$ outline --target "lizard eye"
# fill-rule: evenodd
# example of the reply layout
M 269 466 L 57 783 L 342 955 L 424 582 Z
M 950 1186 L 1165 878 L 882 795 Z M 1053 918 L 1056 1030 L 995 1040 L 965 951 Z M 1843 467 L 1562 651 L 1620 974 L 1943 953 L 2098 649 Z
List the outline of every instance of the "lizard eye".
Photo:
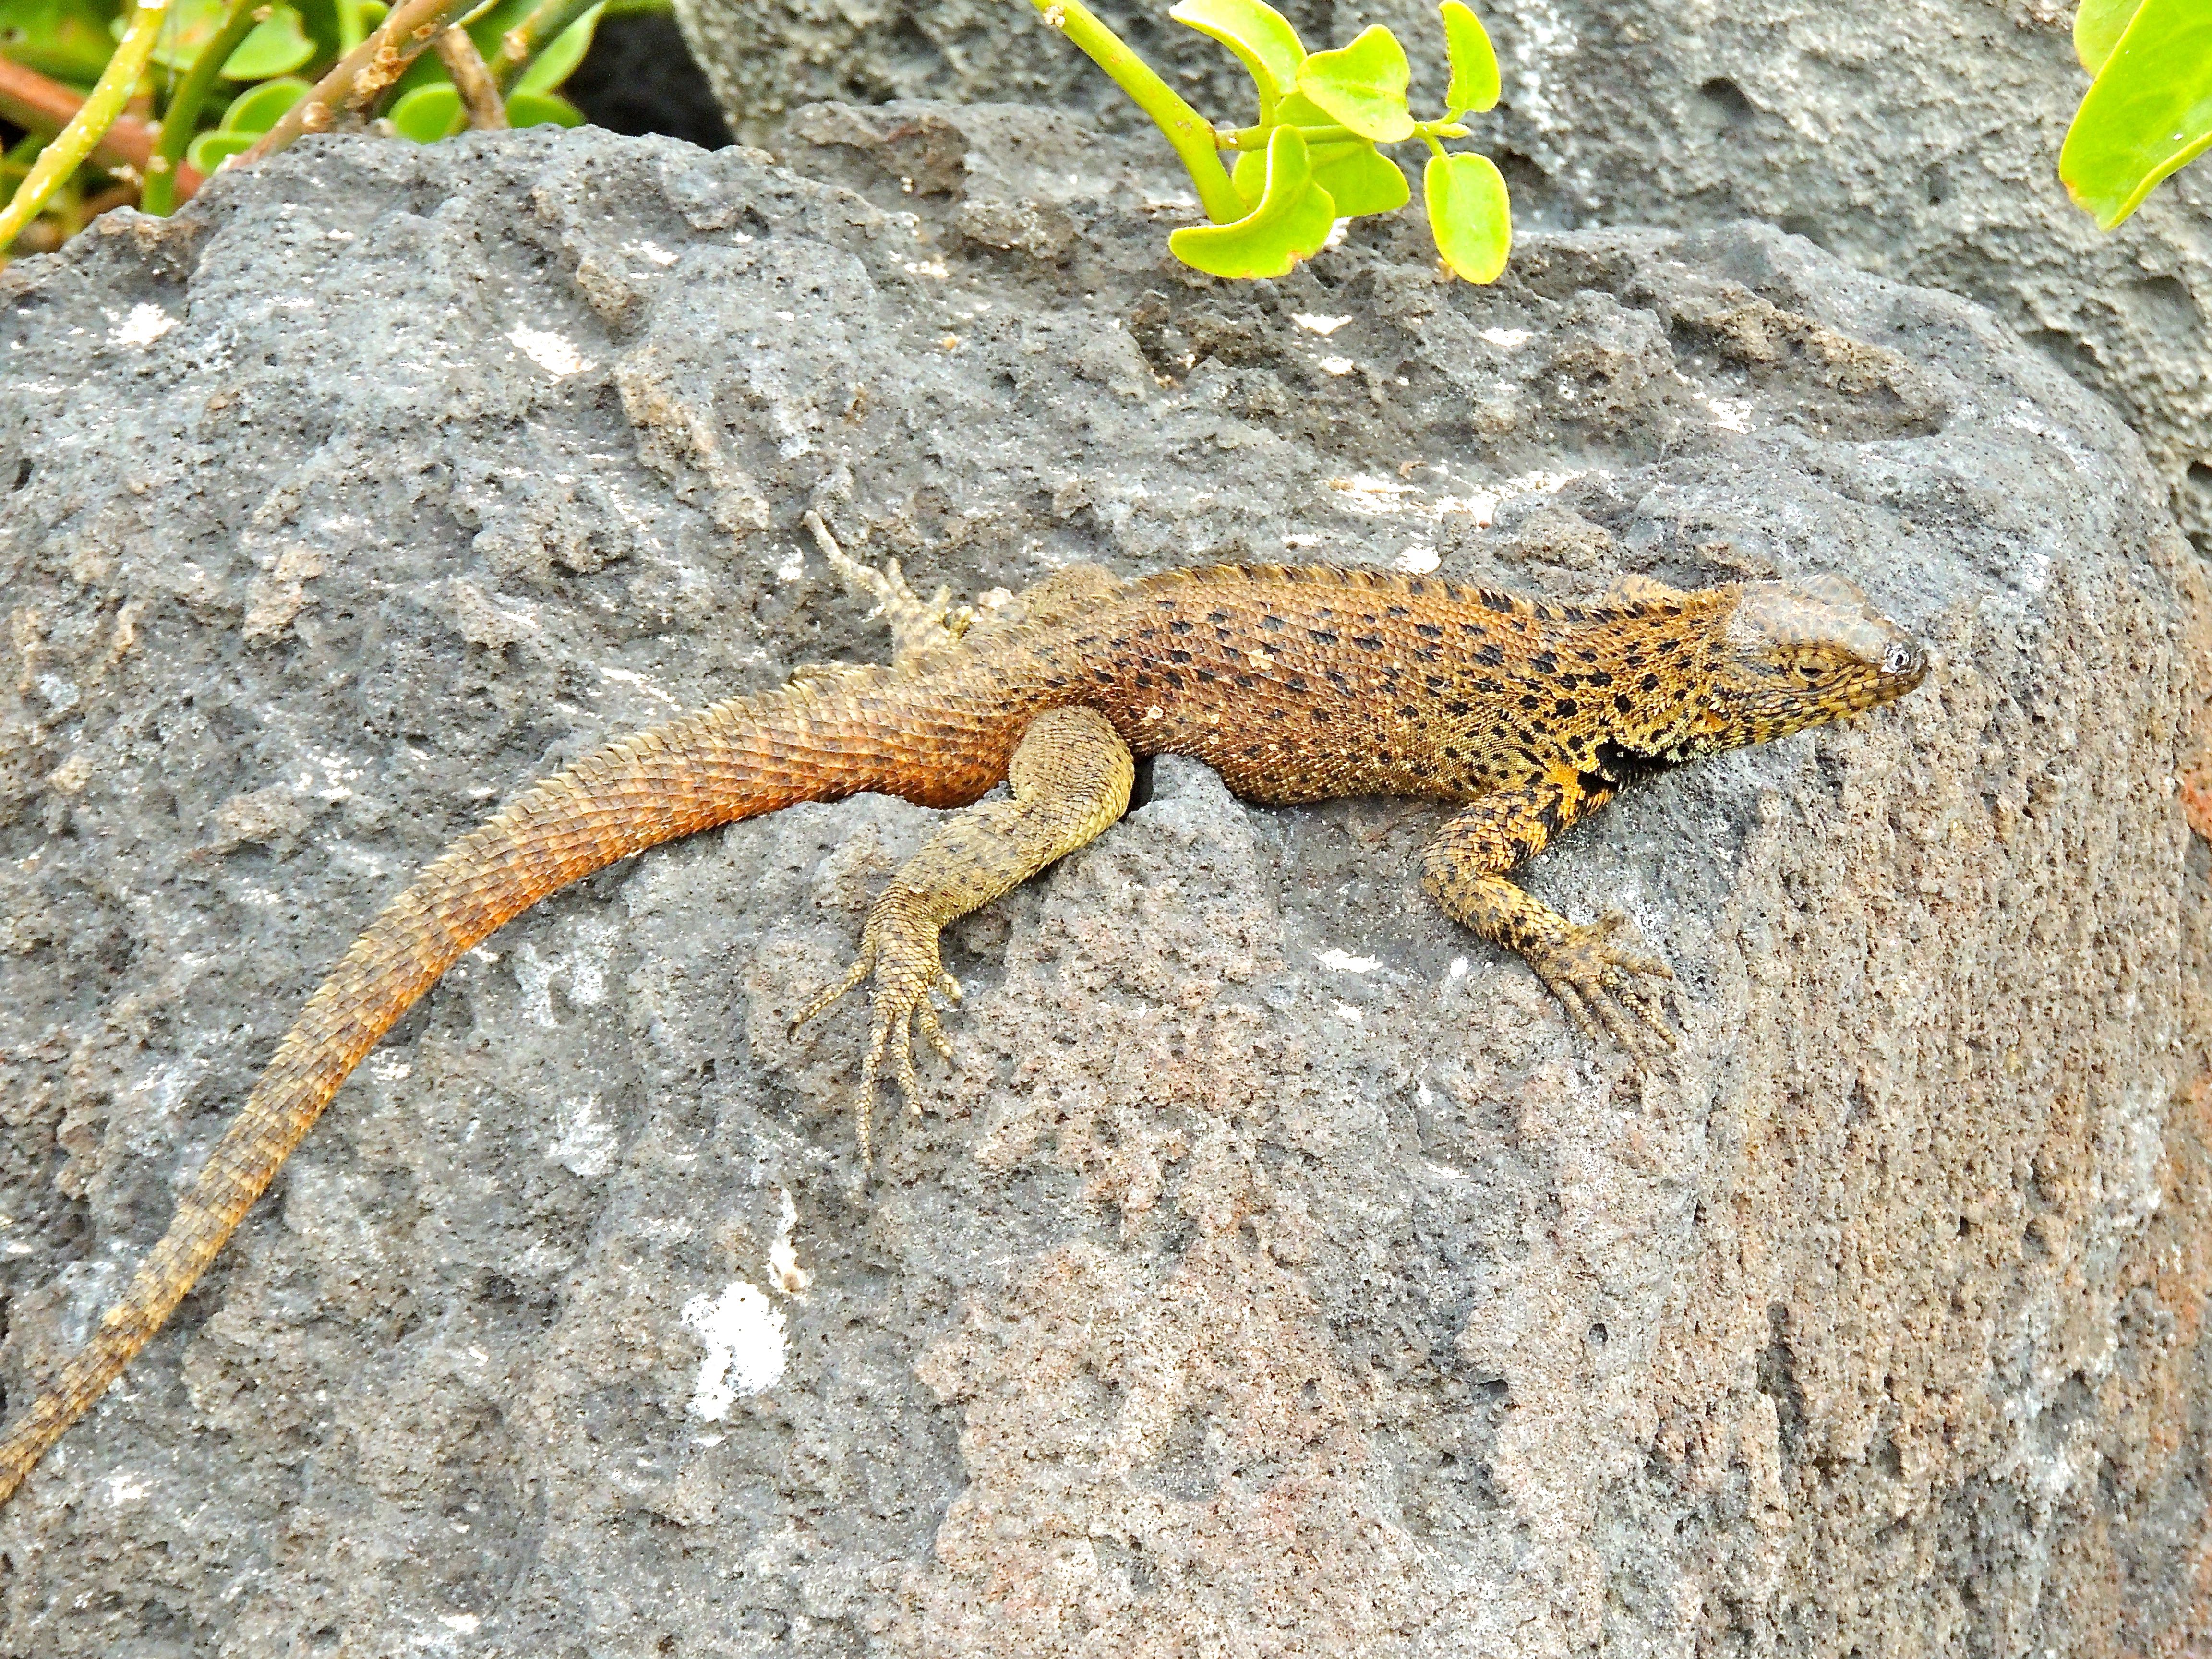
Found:
M 1889 647 L 1882 660 L 1881 671 L 1887 675 L 1900 675 L 1911 672 L 1919 665 L 1921 659 L 1917 649 L 1906 641 L 1899 641 Z

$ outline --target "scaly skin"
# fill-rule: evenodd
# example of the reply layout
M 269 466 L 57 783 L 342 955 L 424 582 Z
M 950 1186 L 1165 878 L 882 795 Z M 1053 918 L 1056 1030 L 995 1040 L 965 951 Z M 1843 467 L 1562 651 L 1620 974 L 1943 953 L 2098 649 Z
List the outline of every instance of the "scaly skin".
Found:
M 1673 1041 L 1648 981 L 1668 975 L 1664 963 L 1616 942 L 1618 916 L 1577 927 L 1504 877 L 1624 784 L 1701 755 L 1831 721 L 1904 694 L 1926 672 L 1919 649 L 1837 579 L 1680 593 L 1641 582 L 1588 607 L 1560 606 L 1371 570 L 1223 567 L 1116 584 L 1095 570 L 1066 572 L 1024 597 L 1018 619 L 977 625 L 846 559 L 816 526 L 834 562 L 884 602 L 899 652 L 893 669 L 818 669 L 786 691 L 722 703 L 611 744 L 536 785 L 440 857 L 368 929 L 313 997 L 126 1291 L 86 1346 L 0 1438 L 0 1503 L 101 1393 L 186 1294 L 356 1064 L 459 956 L 546 895 L 653 844 L 796 803 L 878 791 L 940 809 L 969 805 L 1012 773 L 1012 796 L 948 819 L 872 906 L 854 969 L 803 1011 L 801 1023 L 872 975 L 873 1024 L 855 1115 L 865 1161 L 874 1077 L 884 1059 L 911 1103 L 913 1030 L 945 1050 L 930 996 L 957 992 L 939 963 L 939 930 L 1100 834 L 1126 810 L 1135 754 L 1181 753 L 1212 764 L 1241 797 L 1273 805 L 1373 793 L 1465 803 L 1424 855 L 1423 885 L 1449 915 L 1523 957 L 1586 1030 L 1606 1029 L 1634 1054 Z

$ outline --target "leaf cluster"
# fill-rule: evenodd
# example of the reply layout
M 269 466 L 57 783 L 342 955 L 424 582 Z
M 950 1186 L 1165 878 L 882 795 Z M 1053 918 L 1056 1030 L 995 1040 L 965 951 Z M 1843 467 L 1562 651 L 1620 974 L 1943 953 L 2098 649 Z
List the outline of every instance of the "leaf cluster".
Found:
M 1466 136 L 1460 118 L 1493 107 L 1501 89 L 1495 53 L 1480 20 L 1461 0 L 1444 0 L 1439 9 L 1451 69 L 1444 109 L 1436 119 L 1418 122 L 1407 105 L 1411 67 L 1403 48 L 1388 28 L 1372 25 L 1342 48 L 1309 54 L 1290 21 L 1261 0 L 1180 0 L 1169 15 L 1220 42 L 1236 56 L 1254 81 L 1260 117 L 1255 125 L 1222 136 L 1238 153 L 1231 179 L 1246 210 L 1242 218 L 1175 231 L 1170 248 L 1186 264 L 1224 277 L 1278 276 L 1323 246 L 1338 221 L 1395 211 L 1411 200 L 1407 173 L 1382 149 L 1419 138 L 1431 152 L 1424 169 L 1424 196 L 1439 254 L 1450 270 L 1471 282 L 1488 283 L 1502 271 L 1510 242 L 1510 199 L 1496 165 L 1480 153 L 1447 153 L 1441 140 Z
M 389 15 L 386 0 L 169 0 L 145 69 L 136 85 L 133 109 L 159 123 L 161 153 L 204 176 L 253 144 Z M 109 67 L 134 9 L 130 0 L 0 0 L 0 57 L 44 82 L 46 96 L 36 106 L 0 100 L 0 112 L 27 131 L 0 161 L 0 200 L 15 191 L 61 126 L 56 113 L 83 100 Z M 50 245 L 98 208 L 140 195 L 149 211 L 167 211 L 178 198 L 173 167 L 120 167 L 112 147 L 81 164 L 52 198 L 45 234 L 27 238 L 27 246 Z M 542 43 L 503 90 L 507 125 L 580 124 L 582 113 L 556 93 L 587 51 L 605 3 L 585 12 Z M 461 98 L 440 57 L 426 52 L 394 85 L 386 115 L 399 135 L 426 143 L 465 126 Z M 483 57 L 492 58 L 515 26 L 544 11 L 544 0 L 489 0 L 462 25 Z M 617 10 L 664 9 L 668 0 L 611 0 Z

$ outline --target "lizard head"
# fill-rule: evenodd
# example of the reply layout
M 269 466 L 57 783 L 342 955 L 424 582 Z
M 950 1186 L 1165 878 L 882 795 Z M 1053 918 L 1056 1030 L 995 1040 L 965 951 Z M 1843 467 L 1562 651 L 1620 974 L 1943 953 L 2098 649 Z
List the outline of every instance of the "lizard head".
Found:
M 1926 655 L 1918 643 L 1872 607 L 1862 592 L 1840 576 L 1820 575 L 1799 582 L 1748 582 L 1735 590 L 1735 604 L 1720 613 L 1710 692 L 1688 710 L 1687 754 L 1700 754 L 1770 740 L 1805 728 L 1834 721 L 1897 698 L 1917 686 L 1928 672 Z

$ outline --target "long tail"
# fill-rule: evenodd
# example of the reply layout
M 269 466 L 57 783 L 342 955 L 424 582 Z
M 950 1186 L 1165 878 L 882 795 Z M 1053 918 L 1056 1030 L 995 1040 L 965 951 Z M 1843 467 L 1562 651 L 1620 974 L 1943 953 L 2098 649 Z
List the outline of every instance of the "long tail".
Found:
M 719 704 L 611 744 L 531 787 L 495 817 L 450 848 L 377 918 L 315 993 L 177 1209 L 168 1229 L 84 1347 L 0 1437 L 0 1503 L 3 1504 L 52 1443 L 91 1407 L 190 1291 L 355 1066 L 458 957 L 537 901 L 595 871 L 660 842 L 807 799 L 834 799 L 872 787 L 940 805 L 988 788 L 995 744 L 968 721 L 921 719 L 902 732 L 896 696 L 861 698 L 795 690 Z

